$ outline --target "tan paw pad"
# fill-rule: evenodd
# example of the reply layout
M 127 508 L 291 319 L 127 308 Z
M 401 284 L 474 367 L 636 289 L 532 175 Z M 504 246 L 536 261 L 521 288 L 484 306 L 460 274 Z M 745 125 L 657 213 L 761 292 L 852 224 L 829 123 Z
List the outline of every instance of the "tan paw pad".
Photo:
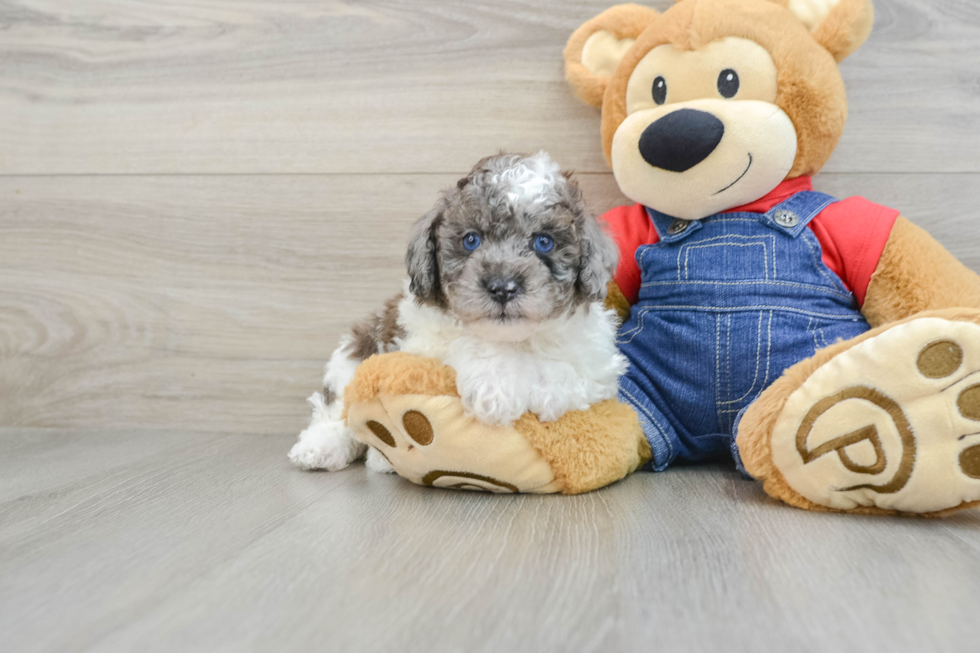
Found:
M 774 462 L 791 488 L 816 504 L 845 510 L 864 506 L 911 512 L 936 512 L 980 499 L 980 436 L 976 425 L 980 415 L 980 326 L 969 322 L 924 318 L 896 326 L 839 354 L 815 371 L 788 399 L 776 423 L 771 440 Z

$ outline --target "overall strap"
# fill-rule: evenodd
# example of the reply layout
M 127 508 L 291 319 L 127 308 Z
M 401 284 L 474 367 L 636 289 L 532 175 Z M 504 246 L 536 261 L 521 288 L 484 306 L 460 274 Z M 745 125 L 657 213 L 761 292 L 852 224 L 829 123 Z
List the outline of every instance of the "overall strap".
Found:
M 795 239 L 805 229 L 810 221 L 830 205 L 839 200 L 829 195 L 814 191 L 802 191 L 792 196 L 763 214 L 745 214 L 759 216 L 761 222 L 771 228 Z M 674 218 L 649 207 L 645 207 L 648 215 L 655 227 L 662 243 L 673 243 L 683 240 L 702 228 L 704 221 L 717 217 L 723 217 L 730 214 L 717 214 L 701 220 L 682 220 Z
M 689 236 L 702 228 L 702 220 L 685 220 L 674 218 L 649 207 L 645 207 L 646 211 L 654 226 L 662 243 L 673 243 L 681 240 Z
M 761 215 L 762 223 L 795 239 L 806 228 L 810 221 L 830 205 L 839 200 L 829 195 L 814 191 L 801 191 Z

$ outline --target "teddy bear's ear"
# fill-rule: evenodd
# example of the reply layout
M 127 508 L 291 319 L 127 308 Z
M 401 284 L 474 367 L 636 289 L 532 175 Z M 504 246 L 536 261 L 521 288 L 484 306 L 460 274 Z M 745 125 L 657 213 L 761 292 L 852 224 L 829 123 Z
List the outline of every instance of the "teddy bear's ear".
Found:
M 585 23 L 571 35 L 564 52 L 566 77 L 577 95 L 584 103 L 596 107 L 601 106 L 607 84 L 625 54 L 639 35 L 659 15 L 655 10 L 633 4 L 615 5 Z
M 837 62 L 841 62 L 860 47 L 867 39 L 872 29 L 874 14 L 872 0 L 788 0 L 787 8 L 799 18 L 810 30 L 815 40 L 832 54 Z

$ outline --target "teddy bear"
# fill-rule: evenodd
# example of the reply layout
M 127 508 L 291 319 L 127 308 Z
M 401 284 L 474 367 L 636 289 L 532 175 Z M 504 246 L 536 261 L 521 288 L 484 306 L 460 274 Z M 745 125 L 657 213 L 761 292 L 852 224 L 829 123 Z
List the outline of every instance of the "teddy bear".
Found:
M 384 445 L 367 425 L 371 420 L 398 434 L 387 455 L 398 473 L 420 484 L 499 491 L 582 492 L 613 482 L 642 466 L 655 472 L 676 465 L 728 458 L 771 496 L 797 508 L 851 513 L 941 515 L 980 503 L 980 278 L 897 211 L 857 196 L 841 200 L 813 190 L 811 178 L 827 162 L 843 132 L 848 106 L 838 65 L 868 38 L 874 18 L 871 0 L 681 0 L 662 13 L 635 4 L 613 6 L 575 30 L 564 52 L 566 76 L 578 99 L 601 110 L 601 146 L 620 190 L 634 203 L 604 215 L 622 255 L 607 301 L 624 317 L 616 342 L 631 364 L 620 382 L 619 399 L 544 425 L 528 414 L 512 427 L 486 427 L 465 416 L 454 393 L 452 371 L 434 362 L 391 353 L 364 362 L 345 397 L 350 427 L 368 445 Z M 442 455 L 423 460 L 438 441 L 449 444 Z M 431 445 L 421 454 L 414 429 Z
M 897 211 L 856 196 L 841 200 L 813 190 L 811 178 L 827 162 L 843 132 L 848 106 L 838 65 L 870 35 L 874 14 L 871 0 L 681 0 L 662 13 L 636 5 L 616 5 L 582 25 L 571 37 L 564 53 L 567 79 L 582 102 L 601 108 L 601 135 L 604 155 L 622 192 L 637 204 L 614 209 L 605 216 L 622 250 L 615 281 L 632 310 L 617 339 L 631 366 L 620 383 L 620 398 L 636 410 L 652 450 L 652 469 L 728 456 L 773 497 L 808 510 L 937 515 L 978 503 L 980 489 L 980 278 Z

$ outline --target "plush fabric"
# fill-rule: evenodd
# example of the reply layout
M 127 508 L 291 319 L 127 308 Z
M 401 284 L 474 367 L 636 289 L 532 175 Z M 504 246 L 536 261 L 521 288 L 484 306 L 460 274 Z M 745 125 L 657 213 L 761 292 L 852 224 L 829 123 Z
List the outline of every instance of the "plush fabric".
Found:
M 564 54 L 566 65 L 566 78 L 581 101 L 591 106 L 598 107 L 602 105 L 609 78 L 588 69 L 582 61 L 582 56 L 586 43 L 598 32 L 604 32 L 612 38 L 603 39 L 601 43 L 592 42 L 594 46 L 604 45 L 619 52 L 619 47 L 614 42 L 620 40 L 629 41 L 630 45 L 658 15 L 657 11 L 635 4 L 625 4 L 612 7 L 586 23 L 576 30 L 567 43 Z M 611 56 L 603 57 L 594 54 L 596 59 L 610 60 Z
M 585 411 L 571 411 L 555 422 L 542 423 L 533 415 L 525 414 L 511 427 L 487 426 L 466 415 L 457 392 L 454 371 L 436 360 L 398 352 L 374 356 L 362 363 L 345 393 L 346 421 L 357 438 L 378 450 L 401 476 L 419 485 L 484 491 L 576 494 L 597 489 L 623 478 L 651 458 L 634 411 L 615 400 L 604 401 Z
M 963 307 L 980 308 L 980 276 L 962 264 L 925 231 L 904 218 L 899 218 L 891 233 L 869 285 L 863 311 L 866 318 L 874 327 L 906 318 L 920 312 L 950 307 Z
M 980 325 L 980 309 L 952 308 L 918 314 L 877 328 L 847 342 L 841 342 L 821 350 L 814 356 L 788 369 L 744 414 L 738 434 L 737 443 L 742 462 L 750 475 L 762 481 L 767 494 L 796 507 L 817 511 L 838 512 L 851 512 L 861 514 L 918 514 L 924 516 L 942 516 L 963 508 L 979 504 L 978 500 L 958 502 L 940 509 L 921 512 L 881 508 L 873 505 L 856 507 L 845 511 L 808 500 L 792 487 L 774 461 L 772 449 L 772 435 L 789 399 L 816 371 L 858 345 L 871 341 L 889 331 L 930 317 L 948 323 L 962 322 Z M 904 355 L 914 359 L 917 351 L 889 351 L 896 360 Z M 853 380 L 855 384 L 868 382 L 863 375 L 857 374 Z M 947 472 L 938 478 L 937 482 L 951 475 Z M 937 331 L 935 337 L 941 339 L 941 331 Z M 926 431 L 925 435 L 935 435 Z
M 759 0 L 684 0 L 658 18 L 646 15 L 636 25 L 645 27 L 638 36 L 622 27 L 625 11 L 610 9 L 591 20 L 576 32 L 565 51 L 566 73 L 577 95 L 588 98 L 593 106 L 597 88 L 604 89 L 601 132 L 604 152 L 610 166 L 613 137 L 626 116 L 626 88 L 630 75 L 643 56 L 657 46 L 668 43 L 685 50 L 694 50 L 720 38 L 735 36 L 752 40 L 765 47 L 772 55 L 778 69 L 779 85 L 776 104 L 790 116 L 798 134 L 798 150 L 789 178 L 815 174 L 828 160 L 843 132 L 847 114 L 846 96 L 837 66 L 838 59 L 811 37 L 802 22 L 778 4 Z M 599 29 L 631 35 L 637 41 L 625 55 L 613 76 L 604 83 L 600 77 L 583 73 L 580 42 Z M 833 12 L 836 27 L 827 35 L 839 49 L 846 42 L 847 48 L 836 50 L 839 54 L 856 49 L 870 30 L 845 31 L 843 27 L 853 4 L 870 6 L 870 2 L 843 0 Z M 857 12 L 866 21 L 868 14 Z

